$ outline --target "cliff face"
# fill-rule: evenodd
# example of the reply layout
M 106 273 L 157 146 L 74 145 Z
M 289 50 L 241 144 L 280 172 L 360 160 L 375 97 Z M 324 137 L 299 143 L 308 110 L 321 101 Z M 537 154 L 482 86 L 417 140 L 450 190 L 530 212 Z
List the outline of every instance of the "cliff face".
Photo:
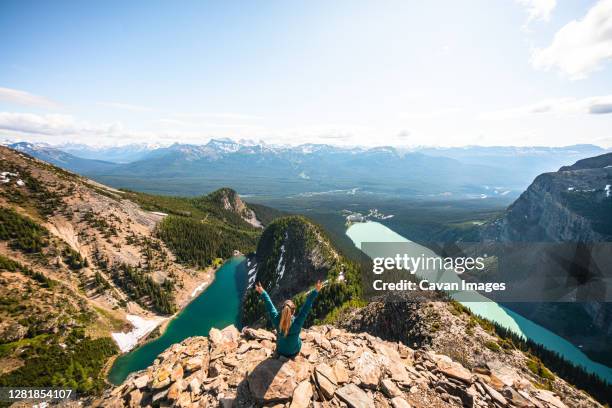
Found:
M 578 161 L 575 165 L 561 167 L 560 171 L 539 175 L 525 192 L 511 205 L 502 217 L 485 225 L 481 232 L 481 240 L 505 243 L 519 242 L 536 243 L 588 243 L 612 241 L 612 153 Z M 515 304 L 510 306 L 527 317 L 584 347 L 585 351 L 595 358 L 608 364 L 612 363 L 612 306 L 601 302 L 558 304 L 541 303 Z M 506 281 L 521 278 L 522 271 L 518 270 L 499 278 Z M 537 254 L 525 254 L 525 260 L 533 255 L 537 259 Z M 529 278 L 537 282 L 538 277 L 534 275 Z M 563 272 L 559 265 L 555 270 Z M 566 271 L 569 280 L 571 273 Z
M 527 368 L 529 360 L 521 351 L 495 352 L 481 346 L 468 349 L 469 359 L 457 354 L 452 357 L 435 349 L 419 347 L 412 348 L 400 342 L 387 341 L 363 332 L 356 333 L 330 326 L 315 326 L 302 332 L 303 346 L 299 355 L 292 360 L 274 355 L 275 334 L 262 329 L 245 328 L 241 333 L 231 326 L 221 330 L 211 329 L 209 337 L 193 337 L 171 347 L 158 356 L 154 364 L 145 370 L 133 374 L 123 384 L 108 392 L 103 399 L 88 402 L 94 406 L 115 407 L 160 406 L 194 407 L 199 406 L 246 407 L 270 406 L 299 408 L 316 407 L 347 407 L 356 408 L 379 407 L 503 407 L 507 406 L 548 408 L 583 407 L 602 407 L 596 401 L 557 378 L 549 381 L 553 391 L 541 389 L 542 378 Z M 450 322 L 458 318 L 447 311 L 448 304 L 433 303 L 424 307 L 440 313 Z M 474 341 L 499 340 L 477 327 Z M 453 325 L 456 341 L 464 340 L 465 335 L 460 326 Z
M 538 176 L 525 192 L 512 204 L 501 218 L 485 226 L 482 233 L 483 238 L 504 242 L 591 242 L 612 241 L 612 154 L 606 154 L 598 157 L 582 160 L 571 166 L 567 166 L 554 173 L 546 173 Z

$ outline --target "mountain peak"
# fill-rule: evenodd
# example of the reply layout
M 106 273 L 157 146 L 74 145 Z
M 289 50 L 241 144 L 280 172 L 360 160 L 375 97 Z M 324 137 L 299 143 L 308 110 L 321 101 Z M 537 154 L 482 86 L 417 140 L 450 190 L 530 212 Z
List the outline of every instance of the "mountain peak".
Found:
M 220 139 L 212 139 L 204 146 L 212 148 L 225 153 L 232 153 L 236 152 L 241 149 L 243 145 L 228 138 L 224 138 Z
M 359 278 L 359 269 L 351 262 L 342 256 L 329 239 L 321 227 L 302 216 L 284 216 L 276 219 L 265 228 L 258 243 L 256 253 L 247 260 L 249 288 L 258 280 L 267 291 L 274 302 L 292 299 L 298 304 L 303 301 L 307 290 L 319 280 L 326 283 L 318 297 L 320 306 L 314 309 L 307 321 L 314 321 L 325 316 L 334 309 L 355 298 L 360 295 Z M 241 317 L 243 324 L 259 323 L 264 315 L 263 306 L 255 291 L 247 290 L 243 300 Z
M 262 223 L 258 220 L 254 211 L 247 206 L 236 191 L 227 187 L 223 187 L 209 194 L 207 197 L 226 211 L 229 211 L 238 215 L 245 221 L 257 228 L 262 228 Z
M 41 147 L 47 147 L 47 145 L 31 143 L 32 142 L 28 142 L 22 141 L 24 142 L 19 142 L 13 143 L 8 146 L 9 147 L 15 150 L 21 151 L 36 150 Z
M 229 143 L 231 144 L 238 143 L 233 140 L 229 138 L 225 137 L 227 138 L 211 138 L 209 142 L 210 143 Z
M 325 280 L 329 271 L 339 259 L 339 255 L 320 227 L 303 216 L 293 215 L 279 218 L 273 221 L 263 232 L 258 245 L 256 255 L 256 262 L 258 266 L 256 273 L 257 278 L 269 292 L 273 299 L 290 298 L 313 284 L 319 279 Z

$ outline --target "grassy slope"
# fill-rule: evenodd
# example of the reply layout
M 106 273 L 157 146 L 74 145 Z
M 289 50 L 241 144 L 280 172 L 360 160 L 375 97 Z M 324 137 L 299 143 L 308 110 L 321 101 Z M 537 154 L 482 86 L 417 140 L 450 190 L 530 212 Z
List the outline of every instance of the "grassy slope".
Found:
M 97 393 L 103 389 L 104 380 L 100 375 L 101 369 L 107 359 L 118 351 L 113 341 L 108 337 L 93 338 L 86 334 L 87 329 L 96 324 L 96 312 L 70 287 L 52 279 L 39 269 L 33 269 L 8 256 L 0 255 L 0 316 L 4 324 L 4 335 L 0 341 L 0 367 L 16 363 L 17 368 L 0 375 L 0 386 L 55 386 L 72 388 L 82 393 Z M 27 259 L 48 264 L 55 253 L 67 253 L 58 251 L 60 243 L 51 239 L 47 230 L 34 220 L 6 208 L 0 208 L 0 240 L 7 243 L 13 254 L 20 254 Z M 21 329 L 25 332 L 16 339 L 10 337 Z

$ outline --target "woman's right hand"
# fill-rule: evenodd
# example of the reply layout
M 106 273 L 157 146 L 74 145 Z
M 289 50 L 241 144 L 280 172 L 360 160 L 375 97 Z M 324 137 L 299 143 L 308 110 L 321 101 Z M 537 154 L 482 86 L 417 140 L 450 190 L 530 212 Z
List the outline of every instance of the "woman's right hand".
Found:
M 263 287 L 262 286 L 259 282 L 256 282 L 255 287 L 255 289 L 258 294 L 262 294 L 264 291 Z

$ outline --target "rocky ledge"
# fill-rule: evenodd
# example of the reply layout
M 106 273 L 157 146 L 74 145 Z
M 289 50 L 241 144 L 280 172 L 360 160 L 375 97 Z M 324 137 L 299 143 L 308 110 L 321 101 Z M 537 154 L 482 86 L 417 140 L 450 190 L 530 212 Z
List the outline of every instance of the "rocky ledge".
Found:
M 245 328 L 241 333 L 232 325 L 222 330 L 211 329 L 209 337 L 193 337 L 172 346 L 161 354 L 149 368 L 133 374 L 121 385 L 106 393 L 102 399 L 92 402 L 93 406 L 120 407 L 158 406 L 163 407 L 244 407 L 267 406 L 296 408 L 317 407 L 348 407 L 352 408 L 383 407 L 403 408 L 412 407 L 510 407 L 563 408 L 568 406 L 553 392 L 537 388 L 533 384 L 510 367 L 495 361 L 470 370 L 447 356 L 424 350 L 414 350 L 402 344 L 385 341 L 366 333 L 357 334 L 328 326 L 313 327 L 302 332 L 303 346 L 300 354 L 293 359 L 275 356 L 275 334 L 262 329 Z M 571 407 L 600 407 L 595 401 L 585 395 L 580 400 L 572 399 Z

